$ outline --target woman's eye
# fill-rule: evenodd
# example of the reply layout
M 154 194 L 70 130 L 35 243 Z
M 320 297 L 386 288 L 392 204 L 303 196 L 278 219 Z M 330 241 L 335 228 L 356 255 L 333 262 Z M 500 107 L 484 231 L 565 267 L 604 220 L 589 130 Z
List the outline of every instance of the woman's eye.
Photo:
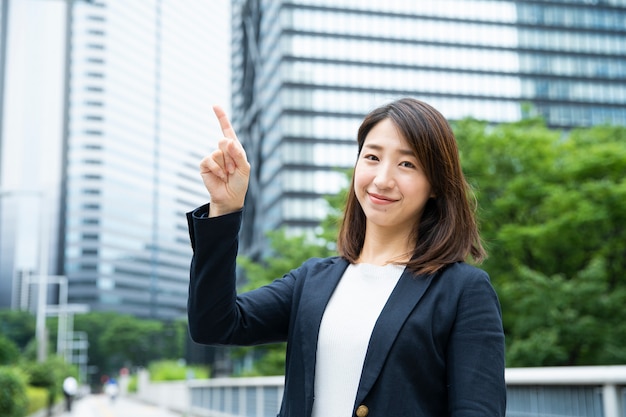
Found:
M 415 166 L 414 164 L 408 161 L 405 161 L 400 164 L 400 165 L 404 167 L 410 168 L 414 168 Z
M 364 158 L 370 160 L 374 161 L 378 161 L 378 157 L 374 155 L 370 154 L 366 155 L 365 154 Z

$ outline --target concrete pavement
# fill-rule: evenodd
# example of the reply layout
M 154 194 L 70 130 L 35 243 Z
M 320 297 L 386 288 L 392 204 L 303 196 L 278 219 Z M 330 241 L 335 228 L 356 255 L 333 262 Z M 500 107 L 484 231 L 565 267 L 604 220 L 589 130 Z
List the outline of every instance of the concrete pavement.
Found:
M 119 397 L 112 401 L 104 394 L 90 394 L 75 401 L 71 412 L 63 412 L 59 414 L 55 414 L 55 417 L 181 417 L 181 414 L 136 400 L 131 397 Z

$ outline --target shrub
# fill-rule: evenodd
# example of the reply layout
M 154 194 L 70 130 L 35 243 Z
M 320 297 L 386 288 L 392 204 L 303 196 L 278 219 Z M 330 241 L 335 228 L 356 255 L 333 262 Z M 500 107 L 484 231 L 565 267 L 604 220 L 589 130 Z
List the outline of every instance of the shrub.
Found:
M 28 382 L 30 386 L 53 389 L 58 383 L 55 369 L 51 362 L 30 362 L 25 365 L 25 370 L 28 375 Z
M 46 362 L 28 362 L 24 364 L 24 370 L 28 377 L 28 385 L 35 387 L 44 389 L 47 393 L 47 406 L 51 407 L 62 394 L 62 384 L 65 377 L 69 375 L 75 375 L 75 371 L 70 365 L 66 364 L 64 360 L 56 356 L 50 356 Z
M 16 364 L 19 358 L 19 349 L 16 344 L 9 339 L 1 335 L 0 336 L 0 365 L 9 365 Z
M 206 368 L 198 366 L 189 367 L 180 361 L 168 360 L 164 360 L 151 363 L 148 368 L 150 375 L 150 379 L 153 381 L 169 381 L 186 380 L 189 373 L 192 373 L 194 378 L 202 379 L 209 377 L 209 373 Z
M 5 367 L 0 367 L 0 415 L 4 417 L 25 417 L 27 410 L 26 381 L 25 376 L 16 368 Z
M 138 379 L 137 375 L 134 375 L 130 376 L 127 389 L 129 393 L 137 393 L 138 389 Z

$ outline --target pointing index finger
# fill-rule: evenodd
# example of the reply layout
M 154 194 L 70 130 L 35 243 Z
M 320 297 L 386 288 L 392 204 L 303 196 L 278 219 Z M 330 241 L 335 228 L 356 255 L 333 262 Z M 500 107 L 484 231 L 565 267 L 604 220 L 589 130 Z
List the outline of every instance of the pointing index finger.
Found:
M 215 114 L 218 119 L 221 129 L 223 133 L 224 137 L 232 139 L 238 140 L 237 136 L 224 110 L 219 106 L 215 105 L 213 108 Z

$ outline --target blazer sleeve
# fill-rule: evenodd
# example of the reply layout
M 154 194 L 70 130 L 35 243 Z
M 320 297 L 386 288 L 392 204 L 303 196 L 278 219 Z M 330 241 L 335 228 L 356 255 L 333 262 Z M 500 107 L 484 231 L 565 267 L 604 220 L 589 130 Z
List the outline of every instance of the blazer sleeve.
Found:
M 242 218 L 242 211 L 212 218 L 207 217 L 208 204 L 186 214 L 193 253 L 191 262 L 188 304 L 188 319 L 190 336 L 196 343 L 215 345 L 250 345 L 285 341 L 288 331 L 291 302 L 295 277 L 291 273 L 264 287 L 238 295 L 236 289 L 236 260 L 238 248 L 238 235 Z
M 458 300 L 456 320 L 451 332 L 447 352 L 448 357 L 447 368 L 449 388 L 448 390 L 450 415 L 455 417 L 466 416 L 504 416 L 506 407 L 506 387 L 504 378 L 505 364 L 505 345 L 500 306 L 497 296 L 489 280 L 487 273 L 476 268 L 465 286 Z

